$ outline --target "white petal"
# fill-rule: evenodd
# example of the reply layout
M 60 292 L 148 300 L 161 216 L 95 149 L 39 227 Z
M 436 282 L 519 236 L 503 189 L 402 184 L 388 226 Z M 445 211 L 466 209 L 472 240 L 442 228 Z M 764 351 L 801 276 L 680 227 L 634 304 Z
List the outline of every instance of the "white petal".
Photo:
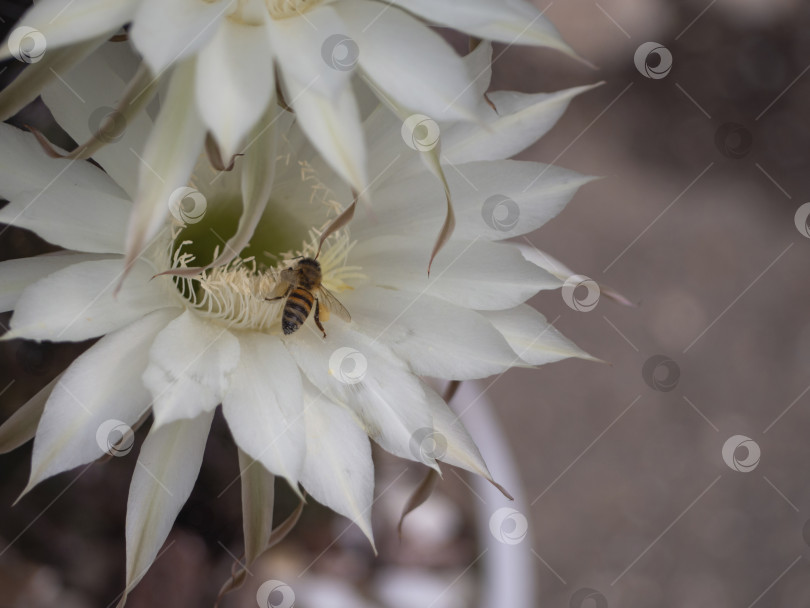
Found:
M 60 47 L 101 35 L 108 37 L 130 20 L 135 10 L 136 0 L 73 0 L 67 3 L 63 0 L 40 0 L 25 14 L 14 28 L 27 27 L 36 29 L 43 38 L 44 53 L 57 52 Z M 14 29 L 12 33 L 0 48 L 0 62 L 13 56 L 15 49 L 10 48 Z
M 454 238 L 471 240 L 482 237 L 488 240 L 500 240 L 532 232 L 557 215 L 581 186 L 594 178 L 555 166 L 525 161 L 501 160 L 474 162 L 447 167 L 445 172 L 453 198 L 456 221 Z M 422 173 L 400 180 L 390 180 L 374 191 L 374 208 L 369 214 L 361 214 L 353 226 L 353 233 L 359 238 L 387 232 L 420 235 L 434 231 L 443 219 L 445 193 L 441 184 Z
M 387 345 L 408 364 L 415 374 L 462 380 L 484 377 L 502 372 L 514 364 L 516 357 L 503 337 L 478 313 L 455 305 L 429 295 L 418 296 L 413 293 L 370 287 L 342 294 L 341 300 L 350 312 L 353 319 L 364 332 Z
M 219 143 L 225 163 L 239 151 L 244 138 L 263 114 L 275 90 L 274 72 L 271 66 L 271 50 L 265 27 L 238 24 L 226 19 L 219 26 L 216 33 L 198 55 L 196 78 L 196 99 L 201 118 Z
M 499 160 L 513 156 L 535 142 L 547 132 L 562 115 L 573 97 L 598 85 L 588 85 L 548 94 L 544 93 L 532 94 L 498 91 L 490 93 L 489 97 L 497 109 L 497 113 L 488 107 L 484 128 L 478 125 L 461 123 L 442 127 L 442 161 L 454 165 L 479 160 Z
M 348 410 L 325 398 L 317 389 L 307 382 L 305 396 L 306 445 L 307 449 L 301 479 L 302 485 L 317 501 L 348 518 L 360 528 L 373 544 L 371 523 L 374 483 L 374 470 L 368 437 Z
M 285 82 L 287 101 L 295 111 L 300 126 L 311 142 L 333 170 L 358 192 L 364 192 L 367 188 L 366 154 L 364 136 L 357 106 L 350 85 L 335 94 L 334 98 L 328 98 L 310 90 L 309 85 L 300 85 L 294 80 Z
M 205 129 L 197 113 L 194 102 L 195 65 L 192 59 L 174 68 L 168 91 L 153 129 L 146 144 L 141 162 L 135 205 L 129 224 L 126 247 L 128 264 L 137 257 L 148 241 L 158 233 L 169 213 L 169 202 L 174 191 L 179 187 L 185 187 L 200 153 L 205 135 Z
M 242 353 L 239 364 L 232 377 L 229 389 L 223 400 L 223 412 L 235 441 L 244 452 L 261 463 L 270 472 L 285 477 L 296 491 L 304 460 L 305 448 L 305 429 L 301 378 L 297 366 L 277 337 L 256 333 L 245 333 L 238 336 Z
M 127 556 L 126 563 L 126 590 L 119 606 L 123 605 L 127 595 L 148 570 L 169 533 L 177 515 L 190 494 L 200 469 L 206 441 L 213 416 L 211 411 L 191 420 L 182 420 L 160 428 L 151 430 L 141 449 L 130 487 L 127 506 L 126 533 Z
M 148 412 L 150 397 L 140 378 L 147 364 L 149 348 L 155 336 L 170 320 L 175 313 L 171 310 L 161 310 L 153 313 L 123 329 L 106 336 L 79 357 L 67 370 L 52 392 L 38 426 L 33 449 L 31 473 L 28 488 L 53 475 L 105 456 L 126 431 Z
M 201 412 L 213 411 L 222 400 L 228 388 L 231 375 L 235 370 L 240 358 L 239 340 L 225 328 L 202 319 L 194 311 L 186 310 L 183 314 L 166 326 L 156 338 L 150 352 L 148 365 L 143 374 L 143 381 L 153 396 L 154 427 L 158 427 L 180 419 L 196 418 Z
M 482 39 L 473 50 L 463 57 L 468 73 L 474 84 L 474 89 L 477 96 L 481 97 L 488 91 L 491 81 L 492 71 L 491 67 L 493 50 L 490 42 Z
M 158 309 L 174 305 L 165 290 L 165 285 L 161 280 L 149 281 L 155 272 L 148 264 L 139 261 L 132 269 L 130 279 L 115 297 L 113 291 L 122 274 L 123 268 L 121 259 L 82 262 L 56 272 L 27 288 L 20 297 L 10 323 L 11 329 L 2 339 L 22 338 L 58 341 L 81 341 L 114 331 Z
M 561 38 L 554 25 L 549 22 L 536 7 L 526 0 L 465 0 L 461 2 L 454 0 L 396 0 L 396 4 L 430 21 L 468 33 L 475 37 L 512 44 L 547 46 L 574 56 L 573 50 Z
M 55 386 L 61 378 L 60 374 L 39 391 L 0 425 L 0 454 L 6 454 L 34 438 L 36 430 L 47 402 Z
M 143 56 L 157 77 L 171 65 L 179 62 L 197 52 L 215 33 L 226 12 L 232 8 L 233 3 L 225 0 L 207 2 L 198 0 L 142 0 L 135 16 L 130 35 L 133 44 Z
M 259 463 L 246 454 L 239 448 L 238 453 L 240 470 L 243 528 L 245 548 L 245 563 L 247 567 L 265 550 L 272 531 L 272 520 L 274 501 L 274 484 L 275 476 L 269 472 Z
M 345 0 L 335 5 L 359 48 L 359 66 L 376 87 L 380 88 L 400 105 L 411 111 L 424 113 L 434 120 L 478 120 L 480 101 L 463 61 L 441 37 L 423 24 L 398 8 L 364 0 Z
M 411 441 L 414 434 L 423 429 L 432 429 L 432 418 L 418 381 L 392 351 L 368 337 L 354 330 L 341 321 L 330 322 L 326 340 L 309 321 L 286 340 L 287 347 L 306 377 L 331 400 L 348 407 L 355 412 L 362 422 L 367 434 L 382 447 L 395 455 L 412 460 L 420 460 L 422 455 L 412 450 Z M 435 467 L 435 461 L 424 459 L 425 464 Z
M 48 254 L 30 258 L 13 259 L 0 262 L 0 311 L 7 311 L 13 309 L 23 291 L 29 286 L 37 281 L 46 277 L 55 272 L 77 263 L 96 260 L 104 259 L 104 256 L 93 254 L 60 253 L 54 254 Z
M 509 310 L 491 311 L 482 313 L 507 340 L 517 356 L 530 365 L 541 365 L 572 357 L 594 360 L 598 360 L 581 349 L 565 337 L 547 321 L 545 317 L 531 307 L 525 304 Z
M 117 42 L 108 42 L 84 60 L 43 89 L 42 98 L 58 123 L 78 143 L 86 142 L 99 129 L 105 116 L 111 115 L 121 99 L 127 85 L 135 75 L 139 60 L 128 45 Z M 92 157 L 130 197 L 134 197 L 137 178 L 138 160 L 133 151 L 141 156 L 148 135 L 152 126 L 152 120 L 146 112 L 141 111 L 128 119 L 119 135 L 100 149 L 93 153 Z M 139 89 L 135 105 L 148 102 L 150 98 L 149 93 Z M 123 121 L 123 114 L 118 114 L 119 119 Z
M 465 307 L 480 310 L 495 310 L 513 307 L 523 302 L 543 289 L 553 289 L 561 286 L 561 282 L 544 270 L 525 260 L 516 246 L 489 242 L 482 239 L 466 242 L 453 240 L 438 254 L 429 278 L 425 272 L 431 244 L 411 237 L 381 236 L 358 243 L 352 253 L 352 262 L 361 266 L 373 285 L 410 291 L 416 296 L 422 293 L 435 296 Z

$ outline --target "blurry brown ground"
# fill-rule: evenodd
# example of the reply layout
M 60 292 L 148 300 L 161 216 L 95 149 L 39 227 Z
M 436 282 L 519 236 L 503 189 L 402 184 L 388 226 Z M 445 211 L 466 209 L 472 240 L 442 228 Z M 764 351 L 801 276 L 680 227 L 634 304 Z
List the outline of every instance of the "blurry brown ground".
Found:
M 530 508 L 534 548 L 558 574 L 535 562 L 542 606 L 567 607 L 574 591 L 586 586 L 600 591 L 610 607 L 810 606 L 810 534 L 803 532 L 810 518 L 810 394 L 804 393 L 810 384 L 810 241 L 793 226 L 795 209 L 810 199 L 810 35 L 810 6 L 800 0 L 563 0 L 552 4 L 546 13 L 580 54 L 600 67 L 595 71 L 541 50 L 497 47 L 493 88 L 541 92 L 605 79 L 606 85 L 577 99 L 552 133 L 520 157 L 554 163 L 605 178 L 584 188 L 565 211 L 530 239 L 583 274 L 621 291 L 640 306 L 626 309 L 604 298 L 592 312 L 574 312 L 553 292 L 532 302 L 566 335 L 611 365 L 572 361 L 506 374 L 489 389 L 520 463 Z M 13 509 L 6 508 L 25 484 L 29 452 L 21 450 L 0 459 L 0 535 L 4 545 L 24 531 L 12 550 L 0 558 L 0 607 L 29 574 L 57 596 L 38 605 L 105 606 L 119 592 L 123 574 L 123 520 L 131 461 L 95 465 L 28 529 L 30 521 L 72 481 L 72 474 L 49 481 Z M 221 491 L 236 469 L 226 430 L 220 424 L 210 443 L 198 488 L 181 516 L 164 566 L 159 561 L 130 605 L 205 606 L 230 564 L 224 548 L 239 553 L 239 491 L 226 495 L 213 512 L 207 499 Z M 1 398 L 3 418 L 66 364 L 77 348 L 5 343 L 0 346 L 0 391 L 15 380 Z M 282 550 L 282 555 L 318 554 L 335 536 L 326 514 L 313 508 Z M 636 47 L 649 40 L 663 44 L 674 56 L 672 71 L 663 79 L 645 79 L 632 63 Z M 724 442 L 733 435 L 746 435 L 761 447 L 761 461 L 749 474 L 731 470 L 720 457 Z M 681 374 L 673 391 L 655 391 L 642 377 L 643 363 L 656 354 L 671 357 Z M 368 550 L 343 543 L 339 551 L 354 557 L 340 566 L 327 559 L 321 567 L 355 580 L 369 574 Z M 11 230 L 0 238 L 2 258 L 28 255 L 37 247 L 29 236 Z M 716 136 L 725 123 L 738 123 L 753 137 L 749 150 L 742 141 Z M 466 556 L 472 535 L 461 534 L 455 550 Z

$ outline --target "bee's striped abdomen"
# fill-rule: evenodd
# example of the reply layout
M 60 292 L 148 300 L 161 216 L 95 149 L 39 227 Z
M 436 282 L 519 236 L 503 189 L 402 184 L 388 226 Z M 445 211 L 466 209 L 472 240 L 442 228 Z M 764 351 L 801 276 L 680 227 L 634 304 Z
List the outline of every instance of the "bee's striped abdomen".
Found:
M 309 315 L 313 305 L 314 297 L 311 292 L 303 288 L 299 287 L 291 292 L 287 298 L 283 311 L 282 318 L 282 328 L 285 335 L 291 334 L 300 328 L 306 320 Z

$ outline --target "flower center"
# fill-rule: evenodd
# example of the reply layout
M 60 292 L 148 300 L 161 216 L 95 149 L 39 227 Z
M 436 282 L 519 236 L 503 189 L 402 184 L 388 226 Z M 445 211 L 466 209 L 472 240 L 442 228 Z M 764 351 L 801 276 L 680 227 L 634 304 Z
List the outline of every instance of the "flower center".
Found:
M 299 16 L 311 10 L 325 1 L 323 0 L 265 0 L 266 5 L 269 13 L 273 19 L 284 19 Z

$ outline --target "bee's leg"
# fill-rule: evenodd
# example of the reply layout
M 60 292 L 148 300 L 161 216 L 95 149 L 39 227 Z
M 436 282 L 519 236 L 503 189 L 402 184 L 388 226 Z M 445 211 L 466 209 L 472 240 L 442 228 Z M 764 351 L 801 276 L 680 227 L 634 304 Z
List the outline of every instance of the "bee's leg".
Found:
M 322 332 L 325 339 L 326 337 L 326 333 L 324 327 L 320 321 L 319 310 L 319 302 L 318 298 L 315 298 L 315 304 L 314 319 L 317 326 Z

